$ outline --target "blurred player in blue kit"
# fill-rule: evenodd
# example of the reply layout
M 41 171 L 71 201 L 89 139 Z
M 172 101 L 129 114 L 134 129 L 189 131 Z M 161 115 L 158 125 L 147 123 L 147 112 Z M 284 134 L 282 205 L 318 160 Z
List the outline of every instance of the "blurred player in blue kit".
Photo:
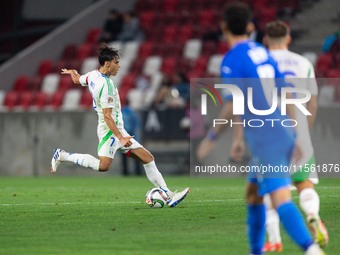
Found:
M 67 161 L 92 169 L 96 171 L 105 172 L 109 170 L 116 152 L 119 151 L 135 158 L 143 164 L 147 177 L 154 186 L 160 188 L 167 193 L 168 197 L 167 203 L 170 207 L 174 207 L 184 199 L 191 189 L 187 188 L 179 192 L 173 192 L 168 188 L 166 183 L 158 169 L 155 163 L 153 155 L 147 150 L 125 130 L 121 107 L 120 99 L 117 87 L 110 77 L 116 75 L 120 67 L 120 58 L 119 51 L 104 44 L 99 50 L 99 54 L 98 59 L 100 66 L 99 70 L 94 70 L 86 74 L 81 75 L 75 70 L 62 69 L 62 74 L 70 75 L 75 84 L 79 84 L 88 88 L 93 98 L 93 105 L 98 115 L 98 120 L 97 133 L 99 142 L 97 151 L 99 159 L 89 154 L 69 153 L 59 148 L 55 150 L 51 162 L 51 172 L 55 173 L 61 162 Z
M 235 2 L 227 5 L 224 11 L 223 21 L 221 23 L 221 29 L 229 44 L 230 50 L 222 60 L 221 69 L 222 84 L 236 84 L 242 91 L 246 101 L 248 100 L 247 90 L 250 86 L 253 90 L 252 96 L 254 108 L 260 110 L 271 109 L 272 95 L 274 87 L 287 86 L 282 82 L 275 83 L 274 79 L 285 77 L 279 71 L 276 63 L 267 50 L 260 44 L 250 41 L 248 36 L 253 30 L 255 26 L 251 23 L 252 17 L 250 9 L 246 4 Z M 249 175 L 246 189 L 248 237 L 251 255 L 261 255 L 265 240 L 265 223 L 266 217 L 263 196 L 269 194 L 272 205 L 276 210 L 282 223 L 288 234 L 301 249 L 308 255 L 323 255 L 324 253 L 314 241 L 301 214 L 291 198 L 289 173 L 281 173 L 277 175 L 259 175 L 255 173 Z M 251 165 L 276 166 L 288 166 L 292 157 L 299 159 L 301 152 L 299 147 L 295 145 L 295 130 L 281 125 L 274 125 L 270 122 L 266 122 L 266 119 L 276 119 L 281 121 L 285 119 L 278 108 L 272 113 L 267 115 L 258 115 L 251 112 L 245 104 L 245 112 L 241 117 L 246 123 L 252 119 L 262 120 L 265 125 L 255 128 L 245 124 L 244 130 L 245 136 L 251 155 Z M 211 145 L 222 130 L 223 126 L 219 125 L 209 131 L 207 136 L 200 145 L 197 152 L 199 160 L 204 158 Z M 231 94 L 225 91 L 225 105 L 220 114 L 219 119 L 233 119 L 233 99 Z M 287 111 L 290 117 L 294 119 L 294 110 L 292 105 L 287 105 Z M 266 82 L 261 78 L 267 78 Z

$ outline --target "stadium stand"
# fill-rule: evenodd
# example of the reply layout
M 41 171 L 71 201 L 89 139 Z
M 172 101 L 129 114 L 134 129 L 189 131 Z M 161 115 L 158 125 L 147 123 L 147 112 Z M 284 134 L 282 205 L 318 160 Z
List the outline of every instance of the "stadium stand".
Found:
M 221 59 L 223 54 L 228 51 L 228 46 L 222 38 L 218 40 L 203 40 L 205 34 L 212 31 L 218 23 L 220 6 L 229 1 L 215 0 L 210 1 L 200 0 L 196 1 L 190 0 L 137 0 L 134 8 L 146 37 L 144 42 L 111 42 L 110 46 L 120 49 L 122 56 L 120 72 L 115 78 L 120 91 L 123 106 L 127 98 L 136 98 L 135 102 L 132 107 L 139 110 L 150 106 L 159 88 L 163 74 L 171 77 L 178 71 L 185 71 L 189 77 L 197 77 L 218 76 Z M 73 68 L 85 73 L 98 67 L 96 52 L 99 45 L 99 38 L 102 31 L 100 27 L 94 27 L 86 31 L 84 42 L 80 44 L 68 43 L 64 48 L 58 60 L 44 59 L 37 68 L 35 77 L 19 76 L 13 85 L 12 90 L 2 94 L 3 99 L 1 104 L 11 110 L 20 105 L 24 110 L 33 109 L 44 110 L 45 106 L 49 108 L 67 110 L 75 109 L 77 105 L 85 109 L 89 109 L 93 103 L 88 92 L 79 92 L 72 84 L 70 78 L 59 74 L 61 68 Z M 254 11 L 259 30 L 263 29 L 266 22 L 273 20 L 283 13 L 294 14 L 300 10 L 300 0 L 283 0 L 275 1 L 261 0 L 251 1 L 243 0 L 250 4 Z M 340 52 L 335 50 L 331 53 L 323 54 L 318 56 L 313 52 L 304 54 L 315 64 L 317 77 L 340 78 Z M 140 75 L 146 75 L 150 81 L 150 88 L 142 92 L 135 88 L 136 78 Z M 326 88 L 322 93 L 328 98 L 331 92 L 335 100 L 340 101 L 339 88 L 333 89 Z M 28 91 L 34 91 L 37 93 L 25 93 Z

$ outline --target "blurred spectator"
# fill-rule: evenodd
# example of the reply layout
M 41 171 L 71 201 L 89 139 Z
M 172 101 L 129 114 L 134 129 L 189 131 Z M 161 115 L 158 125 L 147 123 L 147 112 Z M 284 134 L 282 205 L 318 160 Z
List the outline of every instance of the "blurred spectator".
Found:
M 103 32 L 100 39 L 101 42 L 109 42 L 117 40 L 117 38 L 118 34 L 122 31 L 123 21 L 121 14 L 117 11 L 118 10 L 113 9 L 111 10 L 110 10 L 108 19 L 105 22 L 103 28 Z
M 188 80 L 184 73 L 180 72 L 175 74 L 173 83 L 166 77 L 163 82 L 154 102 L 154 106 L 158 108 L 162 107 L 169 108 L 167 107 L 174 108 L 184 108 L 189 98 L 189 85 Z
M 140 124 L 138 116 L 136 112 L 130 107 L 129 102 L 126 98 L 126 104 L 122 108 L 122 113 L 125 130 L 132 136 L 134 136 L 134 139 L 138 140 L 139 126 Z M 124 154 L 122 154 L 122 168 L 123 166 L 122 174 L 125 175 L 129 175 L 128 166 L 128 156 Z M 136 169 L 134 170 L 136 175 L 141 175 L 141 167 L 139 161 L 134 158 L 131 158 L 131 162 L 132 160 Z
M 340 50 L 340 14 L 339 12 L 337 19 L 338 27 L 338 31 L 326 37 L 323 43 L 322 47 L 322 51 L 325 53 L 331 52 L 332 51 L 337 52 L 335 51 Z
M 120 41 L 125 41 L 123 42 L 130 41 L 143 41 L 144 37 L 144 35 L 141 27 L 140 26 L 138 18 L 132 13 L 134 12 L 128 12 L 123 15 L 123 25 L 121 33 L 119 34 L 117 39 Z

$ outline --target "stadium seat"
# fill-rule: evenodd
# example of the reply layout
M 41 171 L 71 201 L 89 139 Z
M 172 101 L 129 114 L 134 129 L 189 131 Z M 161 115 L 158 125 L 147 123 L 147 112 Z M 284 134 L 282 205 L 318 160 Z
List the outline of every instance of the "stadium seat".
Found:
M 220 74 L 220 70 L 221 64 L 223 57 L 224 56 L 219 54 L 217 55 L 212 55 L 209 59 L 208 65 L 207 68 L 207 73 L 210 75 L 219 76 Z
M 81 66 L 80 71 L 81 74 L 85 74 L 89 72 L 90 71 L 97 69 L 99 66 L 98 58 L 96 57 L 90 57 L 88 58 L 87 58 L 83 61 Z
M 202 11 L 201 11 L 199 15 L 200 25 L 200 27 L 208 28 L 215 25 L 216 24 L 215 19 L 216 14 L 215 13 L 213 9 L 206 9 Z
M 48 96 L 45 92 L 41 91 L 40 92 L 36 92 L 35 98 L 33 102 L 32 101 L 32 105 L 33 109 L 34 107 L 38 109 L 39 110 L 45 109 L 44 108 L 48 103 Z
M 66 92 L 64 96 L 62 106 L 62 110 L 77 110 L 79 109 L 79 105 L 82 92 L 81 90 L 77 89 L 71 89 L 67 91 Z
M 333 62 L 333 58 L 331 54 L 323 54 L 319 56 L 316 62 L 316 73 L 317 77 L 324 78 L 326 74 L 327 71 L 331 68 L 332 68 Z
M 74 59 L 76 57 L 77 51 L 77 45 L 75 44 L 69 44 L 65 46 L 63 51 L 62 54 L 61 59 L 66 60 Z
M 202 46 L 202 44 L 201 40 L 197 39 L 189 39 L 185 44 L 183 52 L 183 56 L 188 59 L 192 60 L 196 60 L 200 55 Z
M 158 56 L 149 56 L 145 61 L 143 68 L 143 74 L 151 76 L 154 73 L 159 71 L 162 64 L 162 58 Z
M 99 38 L 101 34 L 102 30 L 99 28 L 93 28 L 89 30 L 86 37 L 86 43 L 93 44 L 97 43 L 99 40 Z
M 6 94 L 3 105 L 9 110 L 13 110 L 13 108 L 17 106 L 19 102 L 19 92 L 13 91 L 8 91 Z
M 340 69 L 330 69 L 327 73 L 327 78 L 339 78 L 340 80 Z M 336 84 L 335 82 L 334 86 Z
M 172 76 L 175 72 L 177 63 L 177 59 L 176 57 L 168 56 L 170 57 L 166 57 L 163 59 L 163 63 L 161 69 L 162 73 L 167 74 L 165 75 Z
M 32 104 L 35 99 L 35 94 L 34 92 L 26 91 L 21 93 L 20 94 L 18 104 L 18 106 L 22 108 L 23 110 L 27 110 Z
M 28 77 L 23 75 L 24 76 L 19 76 L 16 80 L 13 87 L 13 90 L 18 91 L 23 91 L 28 90 L 29 80 L 29 78 Z
M 44 60 L 40 63 L 40 64 L 38 68 L 38 70 L 37 74 L 40 76 L 44 76 L 51 72 L 52 72 L 53 68 L 53 61 L 50 59 L 46 59 Z
M 229 49 L 228 43 L 225 41 L 223 40 L 219 42 L 217 52 L 219 54 L 226 54 Z
M 94 51 L 93 45 L 89 43 L 87 43 L 80 45 L 77 49 L 77 51 L 76 58 L 82 60 L 93 55 Z
M 60 78 L 60 75 L 56 73 L 50 73 L 44 77 L 42 82 L 41 91 L 47 94 L 47 95 L 51 95 L 57 91 Z
M 82 93 L 79 104 L 80 104 L 81 107 L 85 109 L 89 109 L 93 107 L 93 101 L 92 96 L 88 89 L 84 89 L 83 91 L 82 89 Z
M 169 42 L 173 42 L 177 41 L 177 37 L 178 27 L 177 25 L 169 25 L 164 28 L 162 38 L 162 42 L 166 42 L 165 43 Z
M 122 52 L 124 49 L 124 43 L 120 41 L 112 41 L 114 42 L 110 42 L 109 45 L 111 47 L 117 49 Z
M 129 90 L 135 86 L 136 76 L 132 74 L 126 74 L 122 79 L 120 88 L 119 92 L 121 100 L 121 104 L 124 105 L 125 105 L 126 100 L 127 96 Z
M 129 71 L 130 73 L 139 74 L 142 70 L 145 60 L 146 59 L 140 58 L 136 58 L 138 59 L 135 59 L 130 67 Z
M 135 60 L 138 54 L 139 46 L 140 46 L 140 42 L 136 41 L 129 41 L 131 42 L 126 42 L 125 45 L 124 50 L 122 54 L 124 59 L 128 59 L 132 61 Z
M 52 95 L 48 101 L 49 103 L 49 107 L 56 110 L 60 108 L 63 102 L 64 94 L 65 96 L 65 91 L 58 91 L 56 92 Z
M 42 79 L 44 79 L 40 76 L 32 76 L 34 77 L 30 77 L 28 83 L 28 89 L 31 91 L 40 91 L 41 89 Z
M 314 66 L 316 65 L 317 55 L 315 52 L 306 52 L 302 53 L 302 55 L 303 56 L 309 60 L 312 64 Z
M 146 29 L 154 26 L 155 22 L 155 13 L 152 11 L 148 11 L 144 12 L 143 11 L 140 15 L 139 13 L 139 20 L 141 25 L 143 29 Z
M 177 35 L 176 41 L 178 41 L 182 43 L 184 43 L 188 40 L 193 37 L 193 28 L 191 24 L 187 25 L 185 25 L 181 26 Z
M 148 41 L 144 42 L 140 45 L 140 46 L 138 54 L 139 58 L 145 59 L 147 57 L 151 55 L 152 55 L 154 46 L 152 42 Z
M 205 73 L 207 69 L 207 65 L 209 60 L 209 58 L 210 57 L 202 55 L 204 56 L 201 56 L 196 60 L 194 64 L 193 71 L 203 73 Z
M 203 44 L 201 55 L 208 56 L 210 56 L 216 53 L 217 51 L 217 43 L 213 41 L 205 41 Z
M 163 11 L 166 12 L 173 12 L 178 10 L 179 4 L 179 0 L 164 0 L 163 3 Z
M 71 77 L 68 75 L 61 75 L 59 80 L 58 91 L 65 91 L 71 88 L 73 84 Z

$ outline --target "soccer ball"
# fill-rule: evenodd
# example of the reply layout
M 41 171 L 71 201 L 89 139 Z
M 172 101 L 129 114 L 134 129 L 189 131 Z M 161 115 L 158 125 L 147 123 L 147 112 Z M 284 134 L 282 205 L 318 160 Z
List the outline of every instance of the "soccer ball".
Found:
M 168 196 L 162 189 L 158 188 L 153 188 L 147 192 L 145 196 L 146 202 L 146 204 L 153 208 L 161 208 L 165 206 L 168 199 Z

